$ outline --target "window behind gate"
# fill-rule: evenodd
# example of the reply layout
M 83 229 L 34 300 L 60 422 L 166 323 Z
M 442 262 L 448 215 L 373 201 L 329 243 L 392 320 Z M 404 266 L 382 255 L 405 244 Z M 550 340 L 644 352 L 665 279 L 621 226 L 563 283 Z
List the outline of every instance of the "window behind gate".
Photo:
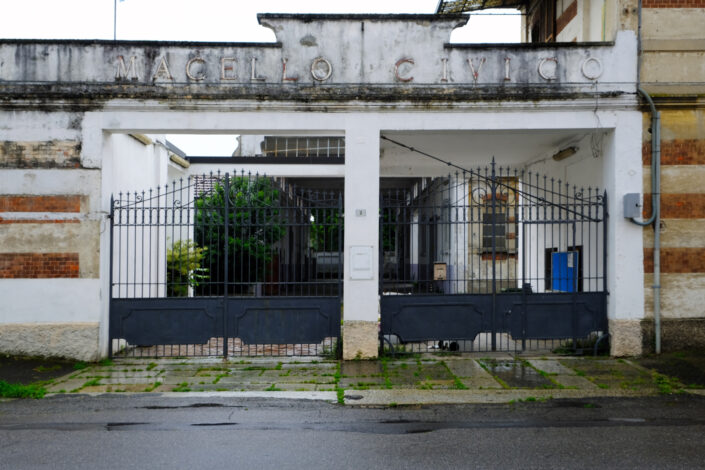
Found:
M 517 248 L 517 199 L 516 194 L 517 182 L 516 178 L 500 178 L 495 192 L 488 190 L 487 185 L 483 184 L 484 188 L 479 192 L 476 186 L 472 191 L 471 197 L 480 201 L 481 243 L 480 250 L 483 255 L 492 253 L 494 248 L 494 253 L 511 256 L 516 254 Z

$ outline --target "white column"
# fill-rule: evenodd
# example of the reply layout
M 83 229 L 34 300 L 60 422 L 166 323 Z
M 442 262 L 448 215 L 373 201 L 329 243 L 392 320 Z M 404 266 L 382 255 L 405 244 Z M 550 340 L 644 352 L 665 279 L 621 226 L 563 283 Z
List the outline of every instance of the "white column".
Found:
M 352 121 L 346 128 L 345 141 L 345 176 L 344 281 L 343 359 L 378 357 L 378 334 L 379 300 L 378 294 L 379 266 L 379 162 L 379 128 L 372 126 L 364 119 Z
M 643 228 L 624 218 L 623 207 L 623 196 L 628 193 L 639 193 L 643 192 L 642 167 L 642 114 L 638 112 L 620 112 L 618 116 L 618 121 L 611 139 L 611 145 L 606 145 L 603 171 L 608 199 L 607 255 L 608 314 L 612 354 L 617 356 L 641 354 L 642 350 L 641 322 L 644 313 Z

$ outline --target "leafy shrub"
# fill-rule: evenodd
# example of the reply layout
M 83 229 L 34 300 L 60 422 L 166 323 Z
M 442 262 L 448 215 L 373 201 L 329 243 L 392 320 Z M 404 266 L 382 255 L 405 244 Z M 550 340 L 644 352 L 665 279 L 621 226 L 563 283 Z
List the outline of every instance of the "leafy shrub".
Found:
M 188 288 L 197 286 L 202 282 L 209 278 L 207 269 L 202 267 L 201 263 L 205 256 L 208 247 L 200 247 L 191 240 L 178 240 L 173 243 L 171 248 L 167 250 L 167 295 L 171 297 L 184 297 L 188 296 Z

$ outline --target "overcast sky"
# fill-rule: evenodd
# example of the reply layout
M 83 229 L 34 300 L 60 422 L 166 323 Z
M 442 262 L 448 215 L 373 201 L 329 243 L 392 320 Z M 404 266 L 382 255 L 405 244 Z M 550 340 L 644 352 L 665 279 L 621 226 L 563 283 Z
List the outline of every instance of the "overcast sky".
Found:
M 117 2 L 117 40 L 167 40 L 253 42 L 275 41 L 274 32 L 257 24 L 256 14 L 262 12 L 303 13 L 434 13 L 438 0 L 182 0 L 125 0 Z M 0 0 L 0 38 L 83 39 L 113 39 L 114 0 Z M 520 17 L 511 10 L 490 10 L 492 14 L 473 15 L 465 27 L 455 31 L 450 39 L 454 42 L 518 42 L 520 38 Z M 168 136 L 170 140 L 190 155 L 230 155 L 234 149 L 233 136 L 211 136 L 207 138 L 190 139 L 185 136 Z

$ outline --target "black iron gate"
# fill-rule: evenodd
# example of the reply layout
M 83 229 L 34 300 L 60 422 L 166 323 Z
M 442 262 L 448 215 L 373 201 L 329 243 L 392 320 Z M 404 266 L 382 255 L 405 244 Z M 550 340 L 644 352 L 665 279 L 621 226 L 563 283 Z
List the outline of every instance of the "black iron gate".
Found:
M 342 194 L 338 191 L 315 191 L 296 187 L 280 179 L 242 173 L 193 176 L 150 191 L 122 193 L 113 197 L 111 216 L 111 268 L 110 343 L 111 353 L 138 356 L 335 355 L 339 347 L 342 287 Z
M 424 351 L 437 348 L 464 351 L 547 349 L 579 346 L 583 340 L 606 333 L 606 194 L 595 188 L 578 188 L 546 176 L 497 166 L 493 161 L 490 166 L 439 178 L 425 178 L 403 183 L 385 182 L 390 189 L 381 193 L 380 244 L 381 345 L 400 351 Z

